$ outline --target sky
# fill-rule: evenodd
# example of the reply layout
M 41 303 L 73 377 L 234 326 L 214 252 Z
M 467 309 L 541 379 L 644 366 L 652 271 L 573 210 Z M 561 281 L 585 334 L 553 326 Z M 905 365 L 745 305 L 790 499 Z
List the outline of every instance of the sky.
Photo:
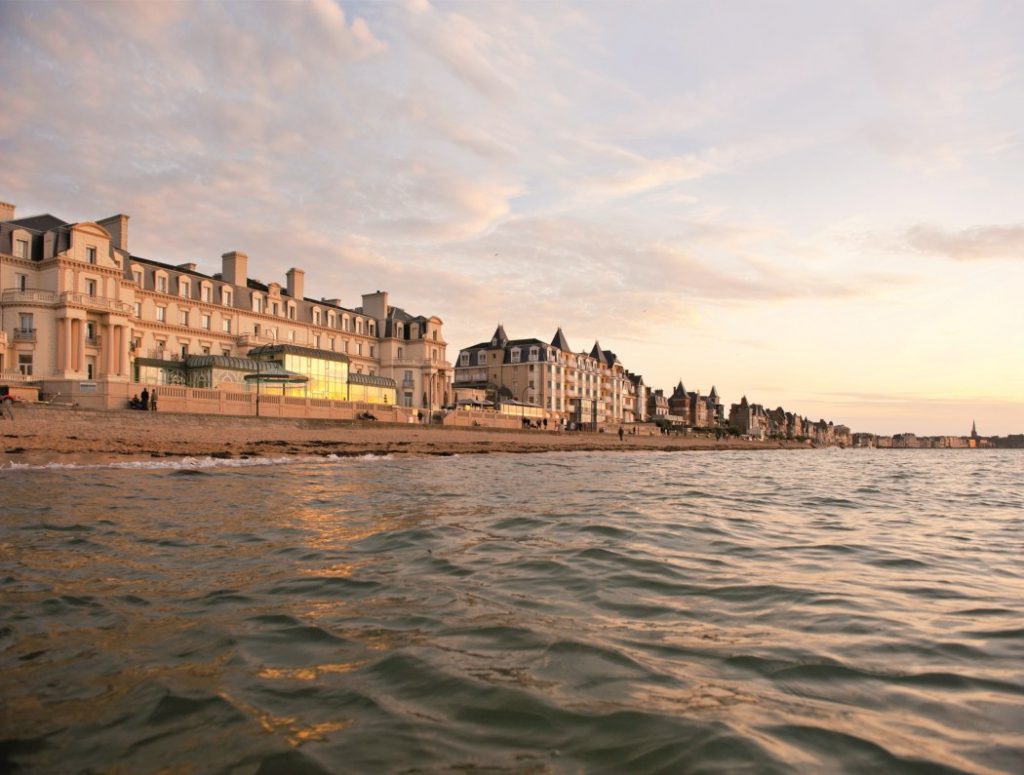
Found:
M 965 435 L 975 420 L 982 435 L 1024 433 L 1024 4 L 1017 2 L 569 2 L 265 2 L 33 3 L 0 1 L 0 199 L 18 205 L 18 217 L 47 212 L 74 222 L 127 213 L 133 254 L 215 273 L 227 250 L 248 252 L 251 277 L 280 282 L 293 265 L 306 270 L 306 294 L 358 307 L 363 293 L 388 290 L 392 305 L 443 319 L 452 362 L 460 348 L 488 339 L 500 322 L 510 337 L 551 339 L 559 325 L 576 352 L 600 343 L 654 388 L 718 391 L 725 404 L 747 400 L 879 434 Z

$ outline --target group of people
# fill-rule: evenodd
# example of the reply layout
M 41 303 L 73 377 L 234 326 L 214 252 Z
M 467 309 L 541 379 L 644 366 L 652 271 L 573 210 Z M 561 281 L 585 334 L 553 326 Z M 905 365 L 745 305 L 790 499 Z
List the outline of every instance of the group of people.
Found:
M 145 387 L 142 391 L 141 396 L 137 395 L 133 396 L 129 401 L 129 408 L 147 411 L 157 411 L 157 395 L 155 389 L 151 394 Z

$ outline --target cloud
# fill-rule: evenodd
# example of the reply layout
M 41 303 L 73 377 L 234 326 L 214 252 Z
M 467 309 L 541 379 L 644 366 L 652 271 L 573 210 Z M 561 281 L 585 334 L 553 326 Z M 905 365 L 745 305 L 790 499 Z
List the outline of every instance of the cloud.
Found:
M 1024 224 L 988 225 L 953 231 L 934 226 L 918 225 L 907 230 L 904 236 L 906 244 L 915 251 L 928 254 L 944 256 L 959 261 L 969 261 L 997 259 L 1024 260 Z

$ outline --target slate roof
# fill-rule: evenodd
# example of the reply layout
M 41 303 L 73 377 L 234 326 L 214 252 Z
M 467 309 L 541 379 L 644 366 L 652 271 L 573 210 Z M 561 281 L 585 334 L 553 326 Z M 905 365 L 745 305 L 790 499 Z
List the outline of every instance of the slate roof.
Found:
M 8 222 L 13 225 L 33 231 L 44 232 L 63 227 L 69 226 L 70 224 L 50 214 L 39 215 L 16 219 Z
M 560 326 L 552 339 L 551 344 L 566 353 L 572 353 L 571 349 Z

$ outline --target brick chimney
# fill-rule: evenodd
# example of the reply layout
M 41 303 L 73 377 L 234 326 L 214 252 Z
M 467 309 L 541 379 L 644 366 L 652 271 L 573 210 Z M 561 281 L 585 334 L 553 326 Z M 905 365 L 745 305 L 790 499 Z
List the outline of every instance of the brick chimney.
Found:
M 248 277 L 247 270 L 247 263 L 248 259 L 247 254 L 239 251 L 232 251 L 222 255 L 222 278 L 224 282 L 243 287 L 247 286 L 247 281 Z
M 128 224 L 129 216 L 122 214 L 118 214 L 96 222 L 101 226 L 105 228 L 111 235 L 111 239 L 112 247 L 128 251 Z
M 301 300 L 304 296 L 304 270 L 296 268 L 292 268 L 286 273 L 287 285 L 287 291 L 288 295 L 295 299 Z
M 15 217 L 16 205 L 4 202 L 0 202 L 0 222 L 14 220 Z

